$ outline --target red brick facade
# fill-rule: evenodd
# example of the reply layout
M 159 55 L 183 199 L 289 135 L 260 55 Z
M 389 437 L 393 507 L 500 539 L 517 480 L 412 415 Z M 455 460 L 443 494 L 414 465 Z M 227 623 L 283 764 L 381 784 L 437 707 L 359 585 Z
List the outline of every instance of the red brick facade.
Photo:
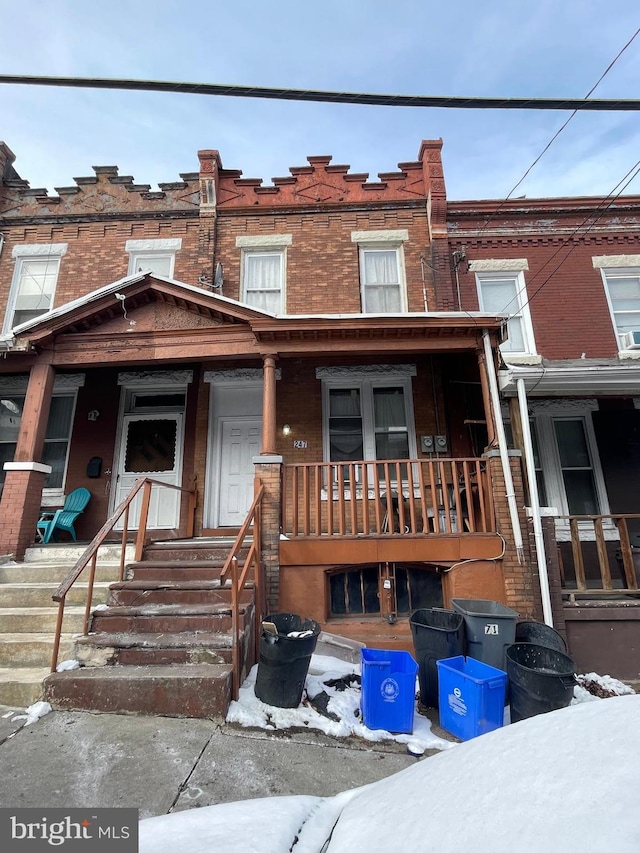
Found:
M 510 202 L 498 215 L 488 203 L 447 203 L 439 140 L 423 142 L 416 161 L 405 162 L 373 181 L 326 156 L 313 157 L 269 185 L 224 167 L 216 150 L 199 151 L 200 170 L 153 192 L 109 166 L 51 194 L 31 187 L 12 170 L 10 151 L 1 147 L 5 178 L 0 190 L 0 230 L 5 237 L 0 263 L 0 315 L 6 311 L 15 269 L 14 248 L 38 244 L 65 244 L 55 294 L 54 311 L 92 293 L 91 302 L 72 306 L 62 317 L 53 316 L 7 345 L 7 358 L 0 361 L 0 379 L 27 374 L 39 361 L 49 360 L 58 375 L 83 373 L 85 383 L 78 389 L 65 491 L 84 485 L 93 497 L 77 528 L 80 538 L 89 540 L 111 511 L 123 411 L 122 372 L 181 371 L 190 375 L 185 394 L 182 485 L 197 484 L 196 535 L 216 529 L 211 483 L 221 465 L 217 431 L 220 419 L 207 371 L 262 371 L 264 359 L 274 359 L 281 375 L 275 393 L 275 450 L 289 464 L 325 461 L 322 386 L 317 367 L 349 368 L 400 365 L 415 368 L 410 387 L 418 460 L 430 458 L 420 438 L 444 434 L 452 458 L 482 456 L 486 443 L 487 400 L 483 398 L 482 331 L 488 327 L 495 345 L 501 317 L 468 315 L 478 309 L 475 276 L 463 263 L 454 268 L 453 253 L 465 247 L 466 260 L 527 258 L 529 267 L 524 279 L 535 288 L 554 267 L 555 252 L 584 214 L 574 205 L 562 204 L 550 220 L 544 203 L 525 210 Z M 563 266 L 565 297 L 560 303 L 548 285 L 530 302 L 539 352 L 550 358 L 578 358 L 586 348 L 587 316 L 609 316 L 599 271 L 593 268 L 592 254 L 604 254 L 595 230 Z M 506 542 L 504 558 L 493 560 L 488 544 L 477 561 L 455 569 L 442 585 L 446 598 L 457 591 L 502 599 L 523 615 L 539 615 L 539 591 L 528 539 L 522 562 L 517 559 L 498 458 L 486 461 L 491 473 L 498 530 Z M 400 249 L 405 310 L 398 318 L 363 313 L 359 246 L 362 232 L 391 233 Z M 285 317 L 268 317 L 242 303 L 243 239 L 264 237 L 268 247 L 280 236 L 286 236 Z M 280 581 L 298 569 L 280 568 L 281 468 L 275 461 L 257 465 L 256 476 L 266 484 L 262 552 L 267 571 L 269 607 L 295 603 Z M 42 475 L 28 479 L 14 471 L 3 494 L 0 549 L 22 553 L 33 538 L 33 518 L 39 509 Z M 127 240 L 179 240 L 172 283 L 160 277 L 133 282 L 128 278 Z M 606 323 L 588 338 L 588 356 L 615 354 L 615 336 Z M 318 564 L 306 574 L 324 597 L 317 611 L 328 614 L 326 563 Z M 607 233 L 606 242 L 631 252 L 630 225 Z M 521 526 L 526 529 L 520 460 L 512 460 Z M 87 461 L 96 456 L 103 460 L 100 478 L 88 478 Z M 454 564 L 453 551 L 443 550 L 442 565 Z M 124 290 L 125 305 L 117 301 L 115 282 Z M 294 429 L 290 438 L 281 433 L 285 422 Z M 28 461 L 41 462 L 42 445 Z M 264 411 L 250 410 L 249 416 L 258 420 Z M 23 498 L 13 499 L 19 482 Z M 299 574 L 291 589 L 304 585 Z M 559 320 L 567 334 L 556 333 Z

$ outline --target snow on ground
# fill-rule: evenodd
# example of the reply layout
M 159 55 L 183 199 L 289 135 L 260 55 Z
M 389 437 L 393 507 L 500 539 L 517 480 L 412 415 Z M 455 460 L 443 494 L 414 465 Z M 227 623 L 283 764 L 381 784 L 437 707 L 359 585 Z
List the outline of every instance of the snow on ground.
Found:
M 539 853 L 543 850 L 575 853 L 636 853 L 640 848 L 640 818 L 637 807 L 637 768 L 640 764 L 640 696 L 623 695 L 597 702 L 584 702 L 511 725 L 463 743 L 454 750 L 442 752 L 378 782 L 325 799 L 313 797 L 279 797 L 206 807 L 143 820 L 140 824 L 140 853 L 211 853 L 219 850 L 228 853 L 367 853 L 374 851 L 417 850 L 427 853 Z
M 382 730 L 372 730 L 363 725 L 360 715 L 361 688 L 356 684 L 340 690 L 325 683 L 354 674 L 360 675 L 360 666 L 334 657 L 313 654 L 302 702 L 297 708 L 285 709 L 266 704 L 256 697 L 254 690 L 258 666 L 254 666 L 241 687 L 238 700 L 231 703 L 226 720 L 244 727 L 251 727 L 274 731 L 295 728 L 307 728 L 321 731 L 332 737 L 345 738 L 353 735 L 372 742 L 393 741 L 407 744 L 411 752 L 418 754 L 429 749 L 445 750 L 457 744 L 439 737 L 432 732 L 430 719 L 414 711 L 414 734 L 395 734 Z M 611 676 L 589 673 L 577 676 L 578 681 L 571 704 L 579 704 L 612 696 L 634 694 L 634 690 Z M 328 694 L 329 700 L 326 709 L 333 719 L 318 712 L 311 703 L 322 692 Z M 505 712 L 505 725 L 509 723 L 509 711 L 508 706 Z
M 432 749 L 444 750 L 456 745 L 435 735 L 431 730 L 431 721 L 426 717 L 415 712 L 413 734 L 393 734 L 384 730 L 370 730 L 360 720 L 360 703 L 361 691 L 359 685 L 345 688 L 341 691 L 325 683 L 353 674 L 360 675 L 360 666 L 330 656 L 312 655 L 306 683 L 307 698 L 296 708 L 290 709 L 278 708 L 264 703 L 255 696 L 254 689 L 258 666 L 254 666 L 240 689 L 238 700 L 231 703 L 226 721 L 246 727 L 254 727 L 270 730 L 281 730 L 291 728 L 306 728 L 319 730 L 331 736 L 342 738 L 356 736 L 371 742 L 394 741 L 411 745 L 411 751 L 416 752 Z M 323 691 L 330 696 L 326 710 L 340 720 L 333 720 L 320 713 L 309 703 Z
M 24 726 L 30 725 L 38 721 L 39 719 L 52 711 L 52 707 L 48 702 L 42 701 L 38 701 L 27 708 L 25 714 L 17 715 L 12 718 L 11 722 L 22 720 L 25 720 Z

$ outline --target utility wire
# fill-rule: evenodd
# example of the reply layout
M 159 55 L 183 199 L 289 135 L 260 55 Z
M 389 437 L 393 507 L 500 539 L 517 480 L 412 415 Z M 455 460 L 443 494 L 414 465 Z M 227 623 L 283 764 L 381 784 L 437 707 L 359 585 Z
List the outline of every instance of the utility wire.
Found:
M 380 106 L 462 109 L 614 111 L 640 111 L 640 99 L 491 98 L 357 93 L 232 85 L 126 79 L 9 75 L 0 75 L 1 84 L 122 90 L 153 91 L 177 94 L 187 94 L 296 101 L 302 101 Z
M 593 221 L 581 234 L 582 237 L 589 233 L 598 221 L 615 202 L 630 184 L 640 173 L 640 161 L 639 159 L 624 177 L 630 176 L 621 188 L 599 212 L 593 217 Z M 573 242 L 569 250 L 560 262 L 541 284 L 530 294 L 522 306 L 523 308 L 531 302 L 542 290 L 549 282 L 577 247 L 578 243 Z M 587 223 L 590 217 L 587 217 L 565 240 L 556 254 L 563 248 L 567 247 L 569 243 L 580 229 Z M 615 186 L 620 186 L 620 182 Z
M 522 183 L 555 141 L 573 119 L 579 110 L 575 107 L 572 112 L 563 124 L 556 132 L 513 187 L 495 211 L 486 220 L 480 232 L 480 236 L 488 226 L 491 221 L 497 216 L 504 205 Z M 620 50 L 586 95 L 585 100 L 589 98 L 626 50 L 640 33 L 639 27 L 629 40 Z
M 593 216 L 593 220 L 583 233 L 587 235 L 597 222 L 619 197 L 640 172 L 640 160 L 638 160 L 599 203 L 595 209 L 594 213 L 591 213 L 568 234 L 557 249 L 544 263 L 526 285 L 519 290 L 505 306 L 505 312 L 513 302 L 518 301 L 521 294 L 527 293 L 532 284 L 541 274 L 545 267 L 549 265 L 570 243 L 573 239 L 589 221 Z M 517 310 L 522 310 L 543 288 L 557 272 L 578 245 L 574 242 L 569 250 L 559 264 L 525 301 Z

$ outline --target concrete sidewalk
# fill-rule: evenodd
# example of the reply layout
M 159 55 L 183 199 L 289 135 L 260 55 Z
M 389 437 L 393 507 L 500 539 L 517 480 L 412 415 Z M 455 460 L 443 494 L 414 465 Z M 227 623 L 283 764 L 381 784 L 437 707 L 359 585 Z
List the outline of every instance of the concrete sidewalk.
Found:
M 137 807 L 142 818 L 223 802 L 260 797 L 296 794 L 327 796 L 384 778 L 416 762 L 407 752 L 405 746 L 394 742 L 386 744 L 366 743 L 356 738 L 335 739 L 311 730 L 273 734 L 262 730 L 242 729 L 206 720 L 53 711 L 28 726 L 4 716 L 10 709 L 0 707 L 0 804 L 9 807 Z

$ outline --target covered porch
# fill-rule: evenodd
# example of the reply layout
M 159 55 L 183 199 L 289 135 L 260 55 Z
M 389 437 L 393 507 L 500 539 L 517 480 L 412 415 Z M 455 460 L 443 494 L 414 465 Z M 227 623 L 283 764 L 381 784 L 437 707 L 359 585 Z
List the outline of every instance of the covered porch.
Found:
M 522 429 L 522 410 L 528 411 L 530 447 L 527 499 L 533 517 L 538 512 L 544 524 L 551 589 L 552 616 L 556 627 L 566 634 L 569 650 L 582 672 L 595 671 L 634 681 L 640 679 L 640 575 L 640 500 L 637 485 L 640 469 L 640 413 L 639 404 L 640 370 L 637 360 L 607 359 L 596 363 L 581 359 L 569 362 L 551 362 L 536 366 L 511 366 L 501 371 L 501 387 L 509 398 L 509 413 L 515 445 L 526 455 L 526 431 Z

